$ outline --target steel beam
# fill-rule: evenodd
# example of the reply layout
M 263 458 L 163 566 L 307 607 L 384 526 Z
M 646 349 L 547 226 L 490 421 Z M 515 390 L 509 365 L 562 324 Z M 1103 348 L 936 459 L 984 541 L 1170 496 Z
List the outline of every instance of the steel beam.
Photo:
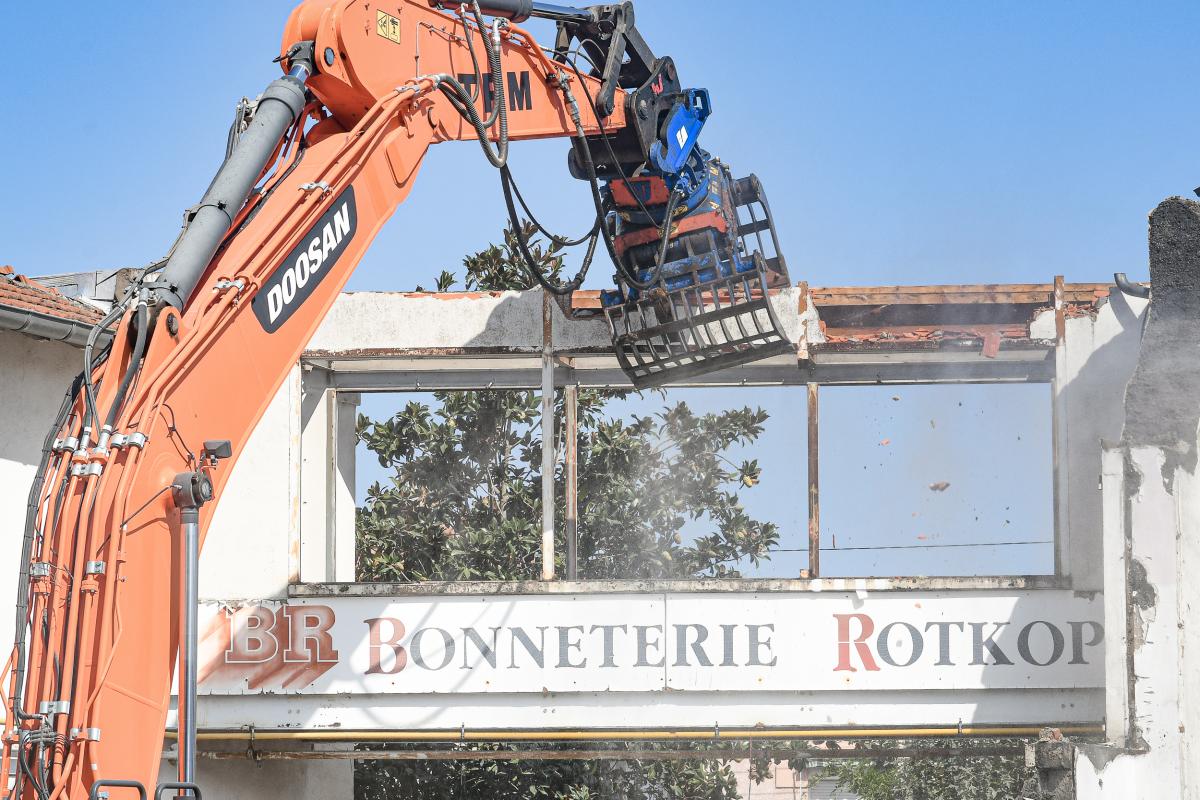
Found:
M 811 363 L 799 365 L 749 365 L 695 378 L 672 385 L 681 387 L 732 386 L 800 386 L 810 384 L 829 386 L 896 384 L 1030 383 L 1045 383 L 1053 379 L 1054 363 L 1041 351 L 1038 359 L 954 362 L 894 357 L 888 360 L 867 360 L 816 356 Z M 331 376 L 336 390 L 357 392 L 487 389 L 515 390 L 540 388 L 545 371 L 531 364 L 529 368 L 409 370 L 335 370 Z M 578 367 L 553 369 L 554 387 L 576 385 L 583 388 L 633 388 L 626 376 L 617 368 L 590 369 Z

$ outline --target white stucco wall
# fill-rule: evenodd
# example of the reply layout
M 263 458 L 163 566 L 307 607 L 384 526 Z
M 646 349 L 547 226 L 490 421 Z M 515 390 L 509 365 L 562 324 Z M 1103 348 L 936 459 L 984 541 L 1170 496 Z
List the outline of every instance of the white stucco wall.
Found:
M 297 367 L 277 393 L 250 437 L 235 467 L 210 524 L 201 557 L 200 596 L 202 600 L 282 599 L 286 597 L 294 556 L 293 541 L 299 530 L 300 388 Z
M 1093 314 L 1066 319 L 1065 345 L 1055 383 L 1058 423 L 1062 428 L 1058 457 L 1063 474 L 1059 533 L 1066 571 L 1071 575 L 1073 589 L 1103 590 L 1101 534 L 1102 522 L 1102 498 L 1100 488 L 1101 442 L 1120 439 L 1124 417 L 1124 390 L 1137 362 L 1143 318 L 1148 301 L 1115 293 Z M 1046 310 L 1030 327 L 1033 338 L 1055 339 L 1055 314 Z
M 36 339 L 14 332 L 0 331 L 0 638 L 7 655 L 14 633 L 12 611 L 16 588 L 17 564 L 21 550 L 29 489 L 38 464 L 44 439 L 69 385 L 82 366 L 82 350 L 65 344 Z
M 196 764 L 197 782 L 205 797 L 220 800 L 274 800 L 278 798 L 294 798 L 306 800 L 348 800 L 353 797 L 353 761 L 349 759 L 289 760 L 252 760 L 248 758 L 218 759 L 202 756 Z M 172 750 L 164 755 L 158 779 L 160 783 L 178 781 L 178 767 Z M 205 748 L 243 755 L 248 751 L 244 744 L 213 743 Z
M 1113 446 L 1107 451 L 1104 475 L 1106 560 L 1130 577 L 1127 587 L 1110 571 L 1106 608 L 1106 630 L 1115 631 L 1127 626 L 1130 634 L 1124 648 L 1110 641 L 1109 648 L 1121 657 L 1108 659 L 1106 680 L 1108 696 L 1107 745 L 1081 747 L 1076 764 L 1077 800 L 1125 800 L 1142 797 L 1157 800 L 1194 800 L 1200 797 L 1200 762 L 1196 762 L 1200 738 L 1200 628 L 1194 624 L 1194 610 L 1200 607 L 1200 586 L 1195 579 L 1195 569 L 1200 563 L 1200 484 L 1193 467 L 1165 448 Z

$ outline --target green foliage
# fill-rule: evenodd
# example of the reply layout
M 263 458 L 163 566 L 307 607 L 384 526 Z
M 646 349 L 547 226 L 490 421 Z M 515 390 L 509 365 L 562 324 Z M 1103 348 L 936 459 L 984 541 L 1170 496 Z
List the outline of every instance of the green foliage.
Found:
M 541 519 L 541 467 L 540 394 L 534 391 L 434 392 L 434 403 L 410 402 L 389 419 L 358 418 L 358 437 L 390 472 L 390 480 L 371 486 L 357 518 L 358 580 L 390 581 L 531 579 L 540 573 Z M 684 402 L 668 404 L 656 414 L 626 420 L 605 415 L 606 403 L 627 393 L 585 389 L 578 392 L 579 518 L 579 575 L 589 578 L 671 578 L 736 576 L 739 562 L 758 563 L 778 541 L 777 526 L 748 516 L 737 493 L 753 488 L 762 473 L 756 461 L 734 464 L 724 454 L 732 447 L 754 442 L 762 433 L 767 413 L 747 407 L 714 414 L 697 414 Z M 495 245 L 464 259 L 467 290 L 486 290 L 529 286 L 510 230 L 505 232 L 505 245 Z M 556 245 L 545 249 L 535 244 L 531 251 L 543 270 L 555 276 L 562 266 Z M 557 452 L 561 452 L 562 393 L 555 398 Z M 559 498 L 564 492 L 564 470 L 560 459 L 554 478 Z M 444 271 L 436 283 L 442 290 L 454 284 L 455 276 Z M 561 562 L 566 542 L 555 548 Z
M 1017 797 L 1027 773 L 1022 756 L 987 756 L 969 757 L 964 755 L 952 757 L 943 756 L 891 758 L 832 762 L 824 776 L 837 778 L 839 789 L 853 792 L 865 800 L 1010 800 Z M 971 749 L 991 745 L 1011 744 L 1011 741 L 987 740 L 946 739 L 942 740 L 922 740 L 918 743 L 893 740 L 873 740 L 860 742 L 859 746 L 884 751 L 907 745 L 958 750 L 968 754 Z
M 587 760 L 577 759 L 524 761 L 516 760 L 360 760 L 355 762 L 356 800 L 386 800 L 411 797 L 426 800 L 525 800 L 530 797 L 554 800 L 735 800 L 739 797 L 733 772 L 726 764 L 703 760 L 671 761 L 632 758 L 628 760 Z M 460 748 L 473 752 L 514 750 L 510 745 L 472 745 Z M 602 747 L 606 750 L 633 748 L 606 742 Z M 638 750 L 660 749 L 656 744 L 638 743 Z M 410 748 L 390 745 L 390 750 Z M 585 749 L 569 745 L 570 750 Z

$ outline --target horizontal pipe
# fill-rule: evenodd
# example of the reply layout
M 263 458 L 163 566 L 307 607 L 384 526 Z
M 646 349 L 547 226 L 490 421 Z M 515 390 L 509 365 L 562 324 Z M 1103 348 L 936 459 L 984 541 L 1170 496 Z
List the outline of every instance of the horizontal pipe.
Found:
M 483 15 L 508 19 L 515 23 L 521 23 L 533 17 L 555 21 L 578 22 L 587 22 L 592 20 L 592 14 L 585 9 L 534 0 L 479 0 L 480 11 Z M 455 9 L 459 7 L 460 3 L 447 0 L 427 0 L 432 8 Z
M 410 750 L 262 751 L 202 751 L 201 757 L 213 760 L 343 760 L 432 761 L 473 760 L 485 761 L 610 760 L 683 761 L 738 760 L 749 758 L 830 760 L 847 759 L 944 758 L 1014 757 L 1023 755 L 1024 748 L 1018 745 L 1004 747 L 930 748 L 912 747 L 881 749 L 876 748 L 810 749 L 750 748 L 710 748 L 695 750 L 655 750 L 633 749 L 581 750 Z
M 207 731 L 196 734 L 199 741 L 255 741 L 426 742 L 579 741 L 721 740 L 782 739 L 841 739 L 959 737 L 1037 737 L 1047 724 L 1034 725 L 861 728 L 757 728 L 750 730 L 728 729 L 670 729 L 615 731 L 550 730 L 536 731 L 489 730 L 403 731 L 300 730 L 268 731 L 257 730 Z M 1064 735 L 1101 735 L 1105 731 L 1101 724 L 1056 725 Z M 176 738 L 176 731 L 165 731 L 166 738 Z
M 28 310 L 9 307 L 0 307 L 0 329 L 18 332 L 37 338 L 62 342 L 78 347 L 84 346 L 94 325 L 81 321 L 65 319 Z M 111 331 L 103 331 L 97 339 L 98 346 L 104 346 L 113 335 Z
M 592 14 L 586 9 L 560 5 L 553 3 L 539 2 L 535 0 L 532 4 L 532 16 L 553 21 L 586 22 L 592 20 Z

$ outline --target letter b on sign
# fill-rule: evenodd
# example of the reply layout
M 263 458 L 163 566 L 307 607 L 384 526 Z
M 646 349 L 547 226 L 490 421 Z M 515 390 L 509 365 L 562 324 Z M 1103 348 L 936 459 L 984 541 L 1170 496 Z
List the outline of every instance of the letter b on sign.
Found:
M 364 620 L 369 627 L 369 664 L 366 674 L 394 674 L 404 670 L 408 660 L 406 649 L 399 645 L 406 632 L 404 625 L 399 619 L 384 617 Z M 385 668 L 384 661 L 388 662 Z

